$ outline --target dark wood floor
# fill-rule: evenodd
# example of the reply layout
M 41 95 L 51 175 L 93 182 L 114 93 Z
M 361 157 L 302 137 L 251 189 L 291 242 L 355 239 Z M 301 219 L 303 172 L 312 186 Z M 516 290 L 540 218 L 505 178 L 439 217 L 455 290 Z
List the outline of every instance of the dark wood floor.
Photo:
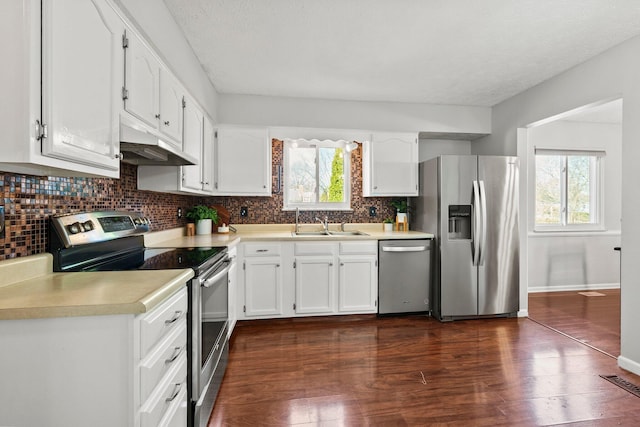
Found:
M 613 357 L 618 357 L 620 350 L 620 289 L 608 289 L 594 291 L 604 296 L 585 296 L 576 291 L 536 293 L 529 294 L 529 317 L 534 320 L 564 333 L 609 354 Z
M 227 371 L 209 426 L 424 426 L 429 425 L 474 426 L 527 426 L 571 423 L 576 426 L 640 425 L 640 399 L 600 378 L 598 374 L 614 374 L 639 385 L 640 378 L 618 368 L 615 359 L 527 319 L 490 319 L 440 323 L 430 318 L 414 316 L 385 318 L 345 316 L 340 318 L 326 318 L 247 322 L 236 328 Z

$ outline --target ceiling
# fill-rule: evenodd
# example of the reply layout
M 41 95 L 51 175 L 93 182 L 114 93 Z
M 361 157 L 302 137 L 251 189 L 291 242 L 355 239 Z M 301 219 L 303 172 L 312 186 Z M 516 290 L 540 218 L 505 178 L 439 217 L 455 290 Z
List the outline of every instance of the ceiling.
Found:
M 164 0 L 219 93 L 224 93 L 367 101 L 382 101 L 479 106 L 492 106 L 590 58 L 640 33 L 640 1 L 634 0 L 318 0 Z

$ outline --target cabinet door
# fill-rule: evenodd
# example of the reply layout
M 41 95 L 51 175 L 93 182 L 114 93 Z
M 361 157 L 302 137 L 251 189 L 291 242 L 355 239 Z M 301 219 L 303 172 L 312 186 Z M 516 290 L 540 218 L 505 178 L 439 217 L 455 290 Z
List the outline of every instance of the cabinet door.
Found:
M 369 169 L 365 174 L 369 178 L 364 187 L 364 196 L 418 196 L 418 141 L 416 133 L 374 133 L 371 141 L 366 146 L 367 155 L 365 161 L 365 167 Z
M 274 317 L 282 314 L 282 290 L 281 261 L 279 257 L 245 258 L 245 313 L 246 317 L 267 316 Z
M 204 121 L 204 127 L 203 144 L 201 161 L 202 187 L 205 192 L 214 192 L 214 150 L 215 130 L 212 122 L 209 118 L 205 116 Z
M 125 84 L 127 93 L 124 102 L 125 110 L 156 130 L 160 118 L 159 105 L 159 76 L 160 64 L 154 55 L 134 32 L 128 30 L 125 35 L 128 40 L 125 52 Z
M 295 263 L 295 312 L 298 314 L 323 314 L 335 312 L 334 293 L 334 258 L 329 256 L 319 257 L 297 257 Z
M 105 0 L 58 0 L 43 2 L 43 15 L 42 120 L 48 126 L 47 137 L 43 139 L 42 151 L 44 155 L 118 171 L 119 137 L 119 89 L 122 83 L 121 58 L 121 36 L 124 26 L 118 16 Z
M 339 286 L 339 312 L 363 312 L 368 313 L 377 311 L 377 279 L 376 256 L 346 256 L 340 257 Z
M 200 163 L 195 165 L 182 166 L 182 175 L 181 190 L 194 190 L 199 191 L 203 189 L 202 170 L 203 141 L 204 123 L 204 115 L 193 100 L 187 99 L 185 103 L 184 114 L 184 152 L 198 159 Z
M 268 135 L 268 129 L 262 128 L 219 128 L 217 132 L 216 149 L 216 189 L 218 193 L 230 195 L 271 195 L 271 145 Z
M 159 73 L 159 110 L 160 114 L 158 126 L 161 132 L 171 138 L 167 141 L 182 151 L 183 145 L 183 98 L 184 94 L 181 86 L 172 74 L 162 67 Z

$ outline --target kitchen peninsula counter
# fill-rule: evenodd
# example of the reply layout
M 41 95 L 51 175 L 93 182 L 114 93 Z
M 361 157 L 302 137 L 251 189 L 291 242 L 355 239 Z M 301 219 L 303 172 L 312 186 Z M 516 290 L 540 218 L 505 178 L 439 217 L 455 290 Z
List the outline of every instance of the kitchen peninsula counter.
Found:
M 124 271 L 94 272 L 53 272 L 53 259 L 51 254 L 46 253 L 0 262 L 0 320 L 127 314 L 138 314 L 150 311 L 186 284 L 194 274 L 192 269 L 172 270 Z

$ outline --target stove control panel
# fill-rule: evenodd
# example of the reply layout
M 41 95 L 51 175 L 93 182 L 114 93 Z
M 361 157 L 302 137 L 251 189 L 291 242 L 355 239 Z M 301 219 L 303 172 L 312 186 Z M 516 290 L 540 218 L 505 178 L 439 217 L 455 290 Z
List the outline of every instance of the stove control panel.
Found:
M 138 212 L 114 211 L 97 211 L 55 216 L 51 218 L 52 230 L 66 248 L 83 244 L 100 242 L 137 234 L 148 232 L 150 228 L 150 220 Z

